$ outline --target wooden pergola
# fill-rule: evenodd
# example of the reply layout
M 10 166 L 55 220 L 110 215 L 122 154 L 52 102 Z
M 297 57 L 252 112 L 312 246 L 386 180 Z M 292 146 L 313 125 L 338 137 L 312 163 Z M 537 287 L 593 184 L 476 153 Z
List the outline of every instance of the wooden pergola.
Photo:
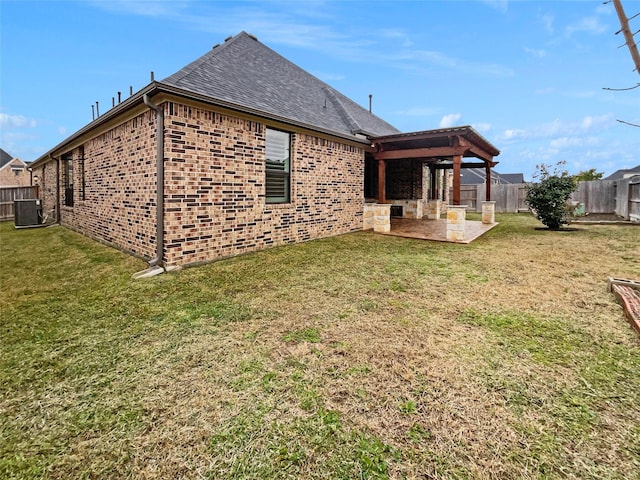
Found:
M 442 169 L 453 169 L 453 189 L 452 204 L 460 205 L 461 168 L 484 168 L 486 173 L 486 199 L 491 200 L 491 169 L 498 163 L 493 160 L 495 156 L 499 155 L 500 151 L 470 126 L 455 127 L 391 135 L 372 138 L 373 156 L 377 161 L 378 171 L 378 203 L 386 203 L 386 168 L 387 162 L 401 159 L 420 160 L 427 164 L 430 170 L 431 188 L 432 199 L 435 199 L 436 183 L 435 171 Z M 464 161 L 465 158 L 474 158 L 481 161 Z

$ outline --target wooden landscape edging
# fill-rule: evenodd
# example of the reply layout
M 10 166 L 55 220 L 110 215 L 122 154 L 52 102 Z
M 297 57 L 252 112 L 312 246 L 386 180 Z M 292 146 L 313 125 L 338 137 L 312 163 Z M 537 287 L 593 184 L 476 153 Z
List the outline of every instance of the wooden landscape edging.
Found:
M 614 295 L 623 308 L 626 317 L 632 327 L 640 337 L 640 282 L 632 280 L 611 278 L 609 280 L 609 289 Z

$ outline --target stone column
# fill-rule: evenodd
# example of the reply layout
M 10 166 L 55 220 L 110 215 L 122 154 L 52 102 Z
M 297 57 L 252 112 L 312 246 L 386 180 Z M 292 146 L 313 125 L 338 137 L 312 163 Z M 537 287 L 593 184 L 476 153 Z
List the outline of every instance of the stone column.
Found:
M 364 203 L 363 222 L 363 230 L 369 230 L 374 228 L 375 204 L 369 203 Z
M 466 211 L 466 205 L 449 205 L 447 212 L 447 224 L 446 235 L 447 241 L 465 241 L 465 235 Z
M 482 224 L 491 224 L 495 223 L 495 201 L 482 201 Z
M 374 232 L 381 233 L 390 233 L 390 212 L 391 204 L 375 204 L 374 213 Z
M 439 219 L 441 215 L 441 211 L 442 201 L 440 200 L 428 200 L 426 207 L 426 215 L 428 219 L 433 220 Z

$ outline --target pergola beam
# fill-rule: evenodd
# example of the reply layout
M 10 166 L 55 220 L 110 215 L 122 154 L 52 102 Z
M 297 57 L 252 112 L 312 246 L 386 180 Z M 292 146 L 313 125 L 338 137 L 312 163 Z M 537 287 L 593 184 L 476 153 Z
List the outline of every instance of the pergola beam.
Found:
M 479 163 L 467 162 L 461 162 L 460 167 L 463 168 L 485 168 L 487 164 L 486 162 Z M 453 169 L 453 163 L 439 163 L 437 164 L 433 164 L 429 164 L 429 168 L 433 168 L 437 170 L 448 169 Z M 490 164 L 494 167 L 493 163 Z
M 427 147 L 411 149 L 404 149 L 374 152 L 374 158 L 378 160 L 420 159 L 424 159 L 442 157 L 456 155 L 462 156 L 470 147 L 461 146 L 459 147 Z

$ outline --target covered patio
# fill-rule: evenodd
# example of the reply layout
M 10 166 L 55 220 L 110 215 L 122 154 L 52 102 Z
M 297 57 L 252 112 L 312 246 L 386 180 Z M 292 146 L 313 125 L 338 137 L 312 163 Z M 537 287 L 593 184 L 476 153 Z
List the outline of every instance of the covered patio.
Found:
M 366 158 L 365 169 L 365 230 L 368 219 L 374 224 L 371 228 L 382 233 L 401 232 L 419 238 L 466 243 L 468 238 L 475 238 L 486 231 L 488 225 L 496 224 L 491 197 L 491 169 L 498 163 L 493 160 L 501 152 L 470 126 L 455 127 L 391 135 L 371 138 L 372 147 Z M 486 225 L 482 227 L 466 222 L 465 207 L 460 200 L 461 171 L 466 168 L 483 168 L 486 174 L 485 188 L 487 201 L 483 203 L 483 221 L 474 223 Z M 447 215 L 445 234 L 441 234 L 442 228 L 430 227 L 434 234 L 424 233 L 429 230 L 417 223 L 404 221 L 408 219 L 419 220 L 425 218 L 437 222 L 446 211 Z M 404 222 L 394 221 L 401 218 Z

